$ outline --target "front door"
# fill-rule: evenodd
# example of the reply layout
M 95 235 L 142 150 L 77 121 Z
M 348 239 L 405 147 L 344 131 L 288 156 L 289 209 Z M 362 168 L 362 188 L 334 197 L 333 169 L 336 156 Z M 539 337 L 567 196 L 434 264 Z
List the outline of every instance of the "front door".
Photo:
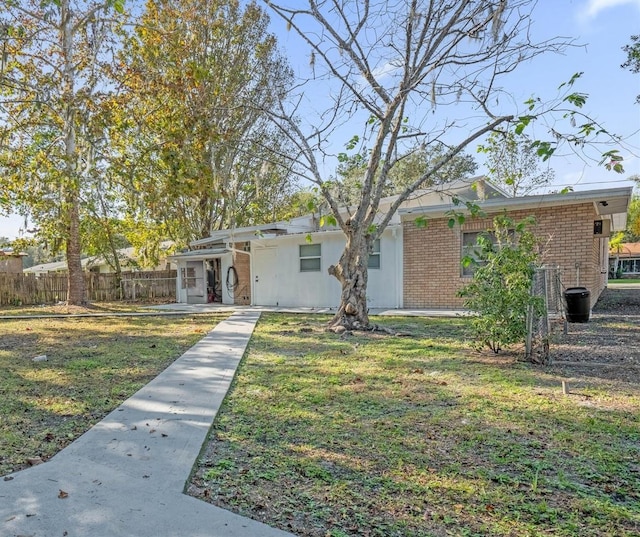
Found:
M 187 290 L 187 303 L 195 304 L 200 303 L 206 303 L 206 281 L 204 269 L 204 265 L 202 261 L 187 261 L 186 266 L 186 273 L 183 277 L 183 283 Z
M 254 262 L 253 266 L 254 270 L 253 276 L 254 282 L 254 305 L 265 306 L 275 306 L 279 305 L 279 282 L 277 266 L 277 248 L 264 248 L 262 249 L 255 249 L 253 253 L 254 257 Z

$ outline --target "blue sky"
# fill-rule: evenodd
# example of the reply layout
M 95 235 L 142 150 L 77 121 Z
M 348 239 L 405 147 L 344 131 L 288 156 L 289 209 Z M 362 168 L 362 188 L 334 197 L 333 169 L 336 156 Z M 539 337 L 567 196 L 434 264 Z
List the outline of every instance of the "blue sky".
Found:
M 640 94 L 640 74 L 633 74 L 619 66 L 626 60 L 622 47 L 630 42 L 630 36 L 640 34 L 640 0 L 540 0 L 534 15 L 536 38 L 563 36 L 574 38 L 585 46 L 573 48 L 563 55 L 544 55 L 517 70 L 518 76 L 510 87 L 516 102 L 523 102 L 532 95 L 549 98 L 555 96 L 558 85 L 580 71 L 585 72 L 576 89 L 590 95 L 584 110 L 598 120 L 611 132 L 623 136 L 630 151 L 622 151 L 625 158 L 625 174 L 611 173 L 591 162 L 585 162 L 573 155 L 553 157 L 550 164 L 556 173 L 555 187 L 571 186 L 576 190 L 596 189 L 634 185 L 628 178 L 633 175 L 640 175 L 640 105 L 635 103 L 636 96 Z M 308 69 L 308 55 L 300 49 L 294 36 L 281 32 L 279 26 L 274 23 L 274 31 L 282 36 L 281 45 L 296 70 Z M 23 224 L 21 217 L 14 216 L 9 218 L 0 217 L 0 236 L 17 237 Z M 481 165 L 478 172 L 483 173 L 487 170 Z

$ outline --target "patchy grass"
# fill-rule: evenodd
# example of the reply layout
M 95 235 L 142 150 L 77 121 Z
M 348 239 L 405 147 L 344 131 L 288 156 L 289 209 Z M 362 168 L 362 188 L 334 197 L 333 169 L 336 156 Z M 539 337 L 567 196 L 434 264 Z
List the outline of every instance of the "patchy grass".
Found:
M 560 378 L 542 369 L 501 356 L 473 353 L 464 345 L 468 319 L 383 318 L 376 321 L 413 334 L 413 338 L 372 335 L 337 336 L 324 332 L 324 317 L 263 314 L 232 388 L 216 421 L 188 491 L 207 501 L 303 536 L 332 537 L 356 536 L 405 537 L 458 535 L 479 536 L 633 536 L 640 534 L 640 390 L 637 380 L 616 386 L 592 377 L 583 380 L 582 391 L 588 392 L 589 406 L 582 395 L 562 395 Z
M 92 303 L 86 306 L 70 306 L 64 303 L 58 304 L 51 304 L 24 306 L 4 306 L 0 307 L 0 317 L 9 316 L 20 316 L 27 315 L 31 316 L 52 315 L 89 314 L 129 313 L 152 312 L 148 307 L 149 302 L 130 302 L 120 301 L 118 302 L 102 302 Z
M 0 454 L 0 476 L 25 467 L 29 459 L 46 460 L 89 428 L 159 373 L 221 320 L 222 316 L 199 315 L 178 317 L 131 317 L 0 320 Z M 48 361 L 34 362 L 33 357 L 46 354 Z

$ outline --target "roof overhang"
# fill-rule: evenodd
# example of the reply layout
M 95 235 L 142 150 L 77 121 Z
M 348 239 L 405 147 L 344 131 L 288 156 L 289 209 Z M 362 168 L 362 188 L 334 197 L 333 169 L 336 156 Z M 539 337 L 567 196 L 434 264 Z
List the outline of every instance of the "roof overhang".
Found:
M 191 242 L 189 246 L 194 247 L 201 246 L 223 242 L 243 242 L 252 240 L 259 238 L 263 235 L 278 235 L 290 233 L 290 225 L 285 222 L 276 222 L 267 224 L 239 228 L 219 230 L 214 232 L 208 237 Z
M 172 260 L 199 261 L 210 259 L 223 257 L 225 255 L 231 253 L 231 250 L 225 247 L 220 248 L 215 248 L 194 250 L 180 253 L 177 253 L 167 257 L 167 259 Z
M 612 220 L 612 230 L 617 231 L 623 230 L 626 226 L 626 217 L 632 195 L 633 187 L 625 187 L 610 189 L 571 192 L 560 194 L 548 194 L 510 198 L 491 199 L 475 202 L 487 215 L 505 210 L 510 211 L 535 209 L 549 207 L 557 207 L 588 203 L 593 203 L 596 214 Z M 411 221 L 419 217 L 438 218 L 447 216 L 452 210 L 465 212 L 465 206 L 448 204 L 400 209 L 399 213 L 402 221 Z

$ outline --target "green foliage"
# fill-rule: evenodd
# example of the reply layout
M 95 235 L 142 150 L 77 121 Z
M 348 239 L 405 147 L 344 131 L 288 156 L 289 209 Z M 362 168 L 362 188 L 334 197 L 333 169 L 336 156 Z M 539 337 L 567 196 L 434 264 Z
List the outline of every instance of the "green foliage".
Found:
M 618 173 L 623 173 L 624 169 L 622 164 L 623 158 L 620 154 L 618 150 L 612 150 L 606 152 L 602 154 L 602 159 L 600 164 L 605 166 L 606 169 L 610 171 L 612 170 Z
M 536 238 L 526 227 L 532 223 L 531 218 L 517 223 L 504 215 L 495 218 L 493 229 L 479 237 L 475 257 L 467 256 L 463 259 L 463 264 L 477 266 L 471 283 L 461 290 L 459 295 L 464 298 L 464 306 L 479 315 L 473 319 L 472 324 L 475 334 L 475 347 L 480 348 L 487 346 L 497 353 L 506 346 L 525 341 L 526 335 L 526 320 L 527 310 L 531 307 L 542 313 L 544 306 L 540 299 L 530 295 L 531 285 L 537 259 L 537 245 Z
M 623 46 L 623 50 L 627 55 L 627 59 L 621 66 L 622 68 L 627 69 L 636 74 L 640 72 L 640 35 L 631 36 L 631 44 Z M 636 98 L 636 103 L 640 104 L 640 94 Z
M 447 148 L 442 144 L 437 144 L 427 147 L 419 147 L 407 151 L 396 160 L 388 171 L 384 180 L 378 175 L 376 181 L 384 181 L 385 184 L 381 194 L 385 196 L 397 195 L 408 189 L 424 175 L 425 179 L 420 188 L 426 188 L 468 177 L 477 170 L 477 163 L 471 155 L 461 154 L 449 159 L 447 155 Z M 336 195 L 340 201 L 349 204 L 357 205 L 362 195 L 365 175 L 367 171 L 371 154 L 369 150 L 362 148 L 353 154 L 343 153 L 338 154 L 339 164 L 336 171 L 338 178 L 329 190 Z M 354 136 L 347 144 L 347 150 L 353 150 L 360 140 L 358 136 Z M 447 162 L 436 172 L 426 177 L 427 172 L 440 164 L 443 159 Z
M 287 211 L 293 184 L 291 169 L 282 165 L 282 156 L 290 151 L 286 138 L 274 132 L 267 119 L 267 112 L 278 109 L 286 91 L 290 75 L 286 62 L 278 52 L 276 40 L 268 30 L 269 19 L 255 2 L 241 3 L 230 0 L 189 0 L 177 4 L 164 1 L 147 3 L 133 34 L 126 37 L 119 59 L 128 69 L 117 74 L 126 92 L 120 99 L 112 136 L 126 162 L 118 172 L 122 183 L 130 186 L 126 192 L 127 211 L 138 226 L 148 228 L 148 234 L 158 235 L 161 229 L 181 245 L 207 236 L 215 229 L 256 224 L 278 219 Z
M 640 241 L 640 195 L 635 194 L 632 198 L 627 213 L 627 223 L 625 231 L 617 234 L 610 240 L 610 249 L 615 250 L 621 243 L 632 242 L 636 242 Z
M 541 121 L 550 111 L 568 122 L 568 128 L 564 127 L 558 122 L 548 129 L 552 140 L 529 140 L 525 138 L 520 149 L 524 154 L 538 157 L 544 162 L 550 159 L 561 145 L 570 145 L 575 152 L 587 154 L 586 149 L 595 145 L 604 137 L 615 143 L 620 143 L 620 138 L 610 133 L 584 111 L 589 95 L 572 89 L 577 80 L 581 78 L 584 73 L 578 71 L 569 80 L 559 85 L 558 90 L 561 94 L 555 104 L 550 109 L 540 98 L 532 97 L 524 102 L 530 114 L 518 117 L 514 119 L 513 133 L 496 133 L 502 135 L 508 134 L 516 137 L 525 136 L 525 130 L 535 121 Z M 599 165 L 603 165 L 607 170 L 622 173 L 624 169 L 622 163 L 623 159 L 618 150 L 611 150 L 601 154 Z M 494 153 L 505 152 L 499 145 L 497 149 L 493 148 Z M 480 146 L 479 151 L 489 152 L 487 146 Z M 509 165 L 504 163 L 503 167 L 508 171 Z M 632 63 L 621 66 L 630 67 Z M 527 166 L 523 166 L 522 170 L 527 170 Z M 595 160 L 591 155 L 587 158 Z
M 553 181 L 554 173 L 550 168 L 540 169 L 540 162 L 548 160 L 554 151 L 554 147 L 548 142 L 534 141 L 524 135 L 519 127 L 527 124 L 533 116 L 525 116 L 516 127 L 515 132 L 505 132 L 495 131 L 490 134 L 485 145 L 481 145 L 478 149 L 479 152 L 484 152 L 487 156 L 486 164 L 489 169 L 488 175 L 493 183 L 501 187 L 514 196 L 525 195 L 548 185 Z

